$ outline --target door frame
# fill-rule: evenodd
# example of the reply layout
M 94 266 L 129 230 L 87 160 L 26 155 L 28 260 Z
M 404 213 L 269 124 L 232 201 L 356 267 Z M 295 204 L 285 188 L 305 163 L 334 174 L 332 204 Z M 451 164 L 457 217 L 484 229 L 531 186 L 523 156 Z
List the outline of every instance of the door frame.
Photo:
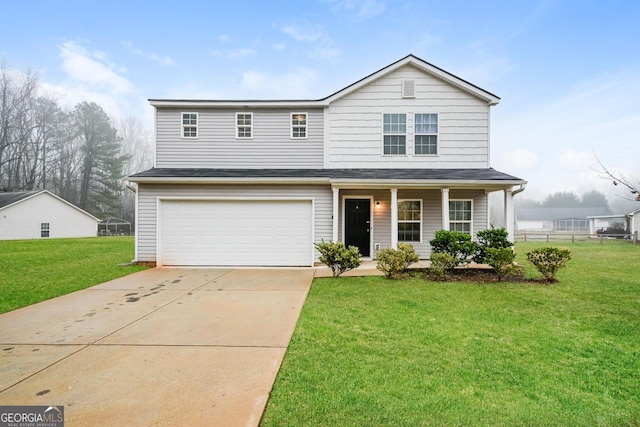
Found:
M 363 258 L 374 258 L 373 244 L 374 236 L 374 196 L 370 195 L 362 195 L 346 194 L 342 196 L 341 203 L 342 229 L 341 238 L 341 242 L 346 245 L 346 199 L 368 199 L 370 206 L 370 223 L 369 256 Z

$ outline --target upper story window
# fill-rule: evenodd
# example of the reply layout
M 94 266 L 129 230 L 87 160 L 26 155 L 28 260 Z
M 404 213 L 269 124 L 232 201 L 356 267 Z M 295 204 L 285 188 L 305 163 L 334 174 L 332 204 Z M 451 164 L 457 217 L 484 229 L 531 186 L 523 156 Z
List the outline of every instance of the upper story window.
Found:
M 291 139 L 303 139 L 307 138 L 307 113 L 291 113 Z
M 50 237 L 50 223 L 41 223 L 41 238 Z
M 198 113 L 190 112 L 184 112 L 180 115 L 182 115 L 182 138 L 198 138 Z
M 456 231 L 471 234 L 472 224 L 472 200 L 449 200 L 449 227 L 450 231 Z
M 421 219 L 422 213 L 422 200 L 398 200 L 398 242 L 420 242 L 422 233 L 421 230 L 422 223 Z
M 249 139 L 253 137 L 252 129 L 253 121 L 253 113 L 236 113 L 236 137 L 243 139 Z
M 438 114 L 415 114 L 414 123 L 415 121 L 415 130 L 414 134 L 415 140 L 415 155 L 433 155 L 437 154 L 438 124 Z
M 383 153 L 386 155 L 406 155 L 406 114 L 383 114 Z

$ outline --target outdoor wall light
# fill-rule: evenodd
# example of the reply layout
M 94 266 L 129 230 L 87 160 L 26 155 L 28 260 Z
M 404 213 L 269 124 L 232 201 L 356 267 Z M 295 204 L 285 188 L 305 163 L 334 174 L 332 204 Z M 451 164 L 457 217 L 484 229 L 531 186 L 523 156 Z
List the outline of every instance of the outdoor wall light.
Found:
M 381 207 L 381 203 L 380 201 L 376 201 L 375 204 L 376 208 L 380 208 Z

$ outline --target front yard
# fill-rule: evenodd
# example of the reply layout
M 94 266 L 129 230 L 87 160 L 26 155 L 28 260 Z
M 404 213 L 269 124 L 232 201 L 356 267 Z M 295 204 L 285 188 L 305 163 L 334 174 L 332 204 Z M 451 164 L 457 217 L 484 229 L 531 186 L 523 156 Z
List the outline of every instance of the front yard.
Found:
M 571 249 L 573 260 L 558 274 L 558 284 L 428 282 L 419 277 L 390 281 L 382 277 L 319 279 L 315 280 L 273 390 L 262 424 L 266 426 L 484 425 L 589 426 L 640 425 L 640 247 L 622 241 L 589 242 L 553 245 Z M 526 265 L 525 252 L 546 243 L 517 243 L 518 261 Z M 533 276 L 536 270 L 528 269 L 527 275 Z
M 117 264 L 130 262 L 134 255 L 134 246 L 133 237 L 96 237 L 94 238 L 72 239 L 10 240 L 0 241 L 0 313 L 9 311 L 91 286 L 144 269 L 140 266 L 121 266 Z

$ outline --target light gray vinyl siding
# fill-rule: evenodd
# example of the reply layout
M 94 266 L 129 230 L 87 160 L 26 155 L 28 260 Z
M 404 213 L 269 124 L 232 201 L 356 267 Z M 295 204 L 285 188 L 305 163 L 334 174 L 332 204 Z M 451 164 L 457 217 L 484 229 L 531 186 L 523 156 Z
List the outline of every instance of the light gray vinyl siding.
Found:
M 260 185 L 160 185 L 140 184 L 138 190 L 138 248 L 137 261 L 156 262 L 157 209 L 158 198 L 170 197 L 183 198 L 220 198 L 231 197 L 240 199 L 244 197 L 251 198 L 277 199 L 282 198 L 313 198 L 315 207 L 314 214 L 314 241 L 330 241 L 332 237 L 332 194 L 329 186 Z
M 330 144 L 328 151 L 328 166 L 332 168 L 475 168 L 484 168 L 489 166 L 489 107 L 487 103 L 460 89 L 421 71 L 411 65 L 407 65 L 332 103 L 328 110 L 329 127 L 326 137 Z M 386 113 L 407 113 L 407 154 L 403 156 L 383 156 L 382 116 Z M 414 155 L 413 115 L 421 113 L 438 113 L 438 154 L 433 156 Z M 416 80 L 416 97 L 407 99 L 400 96 L 403 79 Z
M 478 231 L 487 229 L 488 217 L 488 196 L 484 190 L 470 190 L 451 190 L 449 196 L 449 200 L 473 200 L 473 205 L 472 224 L 474 237 Z
M 440 189 L 398 189 L 397 200 L 422 200 L 422 242 L 407 242 L 413 245 L 421 259 L 428 259 L 431 252 L 431 247 L 429 243 L 435 236 L 435 232 L 442 229 L 443 222 L 442 217 L 442 193 Z M 344 241 L 343 198 L 374 197 L 372 210 L 373 230 L 373 243 L 380 243 L 380 249 L 391 247 L 391 193 L 389 189 L 379 190 L 352 190 L 344 189 L 340 191 L 339 226 L 338 240 Z M 486 229 L 488 211 L 487 196 L 484 190 L 450 190 L 449 199 L 458 199 L 473 200 L 473 218 L 472 223 L 474 236 L 479 231 Z M 381 204 L 380 209 L 374 206 L 378 200 Z M 373 254 L 375 259 L 375 248 Z
M 324 122 L 322 109 L 278 109 L 264 108 L 250 109 L 240 108 L 236 109 L 204 108 L 199 109 L 158 107 L 156 113 L 156 167 L 162 168 L 323 168 L 323 158 Z M 181 139 L 181 112 L 198 112 L 198 139 Z M 294 112 L 308 113 L 307 139 L 292 139 L 290 114 Z M 236 139 L 236 114 L 238 113 L 253 113 L 252 139 Z

